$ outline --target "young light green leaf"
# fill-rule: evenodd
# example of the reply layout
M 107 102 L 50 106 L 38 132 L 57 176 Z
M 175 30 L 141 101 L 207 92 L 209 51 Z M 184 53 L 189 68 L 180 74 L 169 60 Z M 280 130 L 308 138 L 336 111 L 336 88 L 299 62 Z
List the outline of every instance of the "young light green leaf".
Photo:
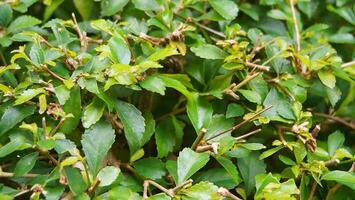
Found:
M 265 151 L 261 154 L 259 158 L 260 160 L 263 159 L 264 159 L 272 155 L 277 152 L 283 148 L 285 147 L 283 146 L 278 146 L 273 148 L 266 150 L 268 151 Z
M 79 12 L 81 16 L 84 20 L 88 20 L 92 13 L 92 10 L 94 5 L 94 1 L 92 0 L 74 0 L 73 2 L 76 8 Z
M 179 154 L 179 156 L 177 160 L 177 173 L 178 179 L 177 184 L 180 184 L 185 181 L 189 178 L 200 169 L 206 165 L 209 160 L 209 154 L 207 153 L 197 153 L 192 150 L 188 148 L 184 148 Z
M 168 47 L 158 50 L 148 57 L 147 60 L 155 62 L 161 60 L 165 59 L 165 58 L 170 56 L 179 54 L 177 50 L 175 48 L 168 46 L 170 47 Z
M 114 131 L 111 126 L 111 125 L 105 122 L 98 122 L 91 128 L 86 130 L 81 141 L 85 155 L 85 158 L 91 172 L 95 177 L 100 168 L 103 160 L 111 147 L 115 140 L 115 136 Z

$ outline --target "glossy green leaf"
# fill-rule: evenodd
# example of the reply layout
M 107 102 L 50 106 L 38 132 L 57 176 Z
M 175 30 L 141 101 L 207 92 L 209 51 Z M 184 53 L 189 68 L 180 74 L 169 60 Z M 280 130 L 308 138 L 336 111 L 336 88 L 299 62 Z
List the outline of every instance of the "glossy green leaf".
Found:
M 215 11 L 227 20 L 231 20 L 235 19 L 238 15 L 238 11 L 239 11 L 237 4 L 233 3 L 235 2 L 231 0 L 208 0 L 208 1 Z
M 5 111 L 1 118 L 0 123 L 0 136 L 2 135 L 14 127 L 24 119 L 29 116 L 33 114 L 35 110 L 35 106 L 24 106 L 20 105 L 22 106 L 10 107 L 8 107 Z
M 131 155 L 132 154 L 138 150 L 143 144 L 143 137 L 145 130 L 145 120 L 142 115 L 142 114 L 134 105 L 118 100 L 115 104 L 115 109 L 119 117 L 123 124 L 124 128 L 125 136 L 128 142 L 128 143 Z
M 7 29 L 7 31 L 12 33 L 20 31 L 29 27 L 37 25 L 41 23 L 41 21 L 36 18 L 31 16 L 24 15 L 17 18 L 13 21 L 10 24 Z
M 93 175 L 97 174 L 102 165 L 102 162 L 115 140 L 115 136 L 114 131 L 108 123 L 104 122 L 99 122 L 90 128 L 86 130 L 81 141 L 85 155 L 86 162 L 87 162 L 90 170 Z
M 106 106 L 103 101 L 102 102 L 99 98 L 95 98 L 84 110 L 82 118 L 82 122 L 84 127 L 87 128 L 99 121 L 102 116 L 104 112 L 105 106 Z
M 107 166 L 103 168 L 99 171 L 97 177 L 100 182 L 99 186 L 107 186 L 113 183 L 116 179 L 120 173 L 120 169 L 116 167 L 112 166 Z
M 145 177 L 152 180 L 156 180 L 161 178 L 166 174 L 165 169 L 165 165 L 160 159 L 151 157 L 149 158 L 145 158 L 138 161 L 134 163 L 134 167 L 137 172 L 144 177 Z
M 206 153 L 197 153 L 188 148 L 184 148 L 179 154 L 177 161 L 177 177 L 178 179 L 177 184 L 179 184 L 185 181 L 189 178 L 200 169 L 206 165 L 206 164 L 209 160 L 209 155 Z
M 213 60 L 214 59 L 223 59 L 227 56 L 226 52 L 225 52 L 221 49 L 214 45 L 208 44 L 204 44 L 196 47 L 191 47 L 191 51 L 197 56 L 201 58 L 209 59 Z
M 28 154 L 21 158 L 16 164 L 16 166 L 14 172 L 15 176 L 22 176 L 31 171 L 33 168 L 37 160 L 38 156 L 38 152 L 34 152 L 29 154 Z
M 336 170 L 329 172 L 323 175 L 321 179 L 324 180 L 326 180 L 335 181 L 339 183 L 347 186 L 354 190 L 355 188 L 355 177 L 354 173 L 343 171 Z

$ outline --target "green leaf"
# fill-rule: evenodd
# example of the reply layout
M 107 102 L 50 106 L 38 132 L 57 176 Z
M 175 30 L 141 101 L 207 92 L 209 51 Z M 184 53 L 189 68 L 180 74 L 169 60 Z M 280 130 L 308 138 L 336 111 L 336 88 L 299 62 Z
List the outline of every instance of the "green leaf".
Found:
M 23 146 L 23 142 L 19 140 L 13 140 L 11 141 L 5 145 L 0 148 L 0 158 L 2 158 L 12 153 L 17 150 L 21 147 L 22 144 Z
M 140 10 L 147 11 L 151 11 L 151 10 L 155 11 L 160 9 L 161 8 L 158 2 L 156 1 L 158 0 L 132 0 L 133 3 L 136 8 Z
M 85 154 L 85 158 L 88 164 L 91 173 L 95 176 L 99 170 L 102 164 L 102 162 L 115 140 L 115 135 L 114 131 L 111 126 L 111 125 L 105 122 L 97 122 L 92 128 L 85 130 L 81 143 L 83 147 L 83 150 Z
M 201 58 L 210 59 L 224 59 L 228 54 L 221 49 L 214 45 L 208 44 L 204 44 L 196 47 L 191 47 L 191 51 L 197 56 Z
M 7 31 L 11 33 L 18 32 L 29 27 L 37 25 L 41 23 L 41 21 L 34 17 L 25 15 L 23 15 L 17 18 L 13 21 L 11 23 L 7 29 Z
M 272 155 L 277 152 L 283 148 L 285 147 L 283 146 L 278 146 L 273 148 L 266 150 L 268 151 L 265 151 L 261 154 L 259 158 L 260 160 L 263 159 L 264 159 Z
M 208 0 L 208 1 L 215 11 L 227 20 L 231 20 L 235 19 L 238 15 L 238 11 L 239 11 L 238 7 L 233 1 L 229 0 Z
M 187 113 L 190 120 L 197 133 L 200 129 L 208 126 L 210 122 L 212 117 L 213 111 L 211 104 L 196 93 L 193 93 L 191 98 L 188 99 L 187 109 Z
M 177 55 L 179 54 L 177 50 L 175 49 L 177 48 L 173 48 L 169 46 L 170 47 L 168 47 L 161 49 L 160 49 L 156 51 L 151 55 L 147 58 L 147 60 L 155 62 L 161 60 L 162 60 L 168 57 L 173 55 Z
M 249 156 L 237 159 L 237 164 L 245 185 L 247 193 L 248 195 L 252 191 L 255 186 L 255 176 L 258 174 L 265 173 L 265 169 L 266 167 L 265 163 L 261 160 L 259 160 L 259 153 L 257 152 L 252 152 Z
M 184 148 L 179 154 L 179 156 L 177 160 L 177 173 L 178 179 L 177 184 L 181 184 L 189 178 L 200 169 L 206 165 L 209 160 L 209 154 L 207 153 L 197 153 L 188 148 Z
M 325 90 L 326 88 L 326 93 L 330 102 L 333 107 L 335 106 L 340 99 L 342 94 L 341 90 L 336 86 L 333 88 L 326 87 Z
M 15 166 L 14 172 L 15 176 L 19 177 L 24 175 L 33 169 L 33 167 L 34 167 L 38 157 L 38 152 L 34 152 L 29 154 L 22 157 L 16 164 L 16 168 Z
M 236 164 L 235 166 L 232 161 L 227 158 L 220 156 L 221 157 L 216 157 L 216 159 L 226 170 L 233 180 L 237 185 L 242 182 L 242 180 L 240 176 L 239 177 L 239 172 L 237 170 Z
M 345 139 L 344 134 L 339 131 L 336 131 L 334 132 L 328 136 L 328 151 L 330 156 L 333 156 L 335 154 L 336 150 L 343 146 Z
M 218 199 L 219 197 L 218 192 L 217 194 L 218 188 L 218 187 L 209 182 L 201 182 L 199 183 L 194 185 L 182 191 L 181 192 L 183 196 L 186 196 L 186 198 L 181 198 L 184 199 L 195 200 L 199 199 L 203 200 L 206 199 Z
M 120 173 L 122 171 L 118 168 L 113 166 L 107 166 L 103 168 L 99 171 L 97 177 L 100 182 L 99 186 L 102 186 L 100 187 L 111 185 L 116 179 Z
M 110 40 L 108 41 L 108 45 L 110 49 L 111 53 L 111 58 L 115 63 L 128 64 L 130 63 L 131 57 L 131 53 L 127 44 L 126 43 L 126 42 L 122 36 L 118 34 L 114 34 Z
M 70 90 L 66 87 L 64 86 L 66 85 L 61 85 L 59 86 L 54 88 L 54 91 L 56 95 L 60 105 L 64 105 L 66 101 L 70 98 Z
M 106 107 L 105 103 L 98 98 L 94 98 L 94 99 L 84 110 L 82 118 L 82 121 L 84 128 L 88 128 L 92 125 L 99 121 L 102 116 L 104 112 L 105 107 Z
M 133 105 L 123 101 L 118 100 L 115 104 L 115 109 L 119 117 L 123 124 L 124 128 L 125 136 L 128 142 L 128 143 L 131 155 L 132 154 L 138 150 L 143 144 L 142 143 L 143 139 L 143 135 L 145 131 L 145 120 L 143 117 L 141 112 Z
M 155 138 L 157 146 L 158 156 L 160 158 L 165 157 L 177 147 L 179 147 L 182 142 L 184 124 L 176 119 L 175 117 L 166 117 L 168 118 L 164 119 L 160 122 L 158 124 L 156 128 Z
M 60 131 L 64 133 L 70 133 L 74 130 L 75 130 L 78 125 L 80 121 L 81 115 L 81 97 L 80 88 L 79 86 L 75 86 L 71 91 L 70 93 L 70 97 L 66 102 L 63 107 L 64 111 L 68 114 L 70 113 L 74 116 L 70 118 L 67 118 L 60 128 Z
M 166 90 L 164 82 L 159 78 L 155 76 L 148 76 L 148 77 L 144 79 L 144 80 L 140 82 L 140 86 L 147 90 L 158 93 L 161 95 L 165 95 L 165 90 Z
M 63 169 L 67 180 L 70 190 L 76 195 L 80 194 L 86 190 L 87 186 L 86 182 L 84 181 L 78 168 L 66 167 Z
M 19 95 L 21 96 L 17 96 L 14 105 L 19 105 L 24 103 L 30 100 L 36 96 L 42 93 L 45 93 L 45 90 L 42 88 L 38 88 L 36 89 L 29 89 L 24 91 Z
M 14 127 L 24 119 L 29 116 L 33 114 L 35 110 L 35 106 L 31 105 L 21 106 L 23 105 L 19 106 L 13 107 L 8 107 L 5 111 L 1 118 L 0 123 L 0 136 L 1 136 L 8 131 Z
M 10 4 L 5 3 L 0 5 L 0 26 L 5 27 L 11 22 L 13 16 L 13 12 L 10 6 L 8 5 Z
M 92 13 L 92 11 L 94 4 L 93 0 L 73 0 L 74 4 L 76 8 L 79 12 L 81 16 L 84 20 L 88 20 L 90 17 Z
M 283 155 L 280 155 L 278 156 L 279 158 L 284 164 L 292 166 L 297 164 L 291 159 Z
M 44 21 L 47 21 L 52 15 L 56 10 L 64 1 L 65 0 L 50 0 L 52 1 L 50 5 L 45 8 L 44 15 Z
M 355 174 L 353 173 L 348 172 L 344 171 L 334 170 L 335 171 L 331 171 L 323 175 L 321 179 L 324 180 L 336 181 L 337 182 L 341 184 L 345 185 L 349 187 L 353 190 L 355 190 Z
M 258 143 L 244 143 L 242 144 L 241 145 L 241 146 L 249 150 L 253 150 L 254 151 L 264 149 L 267 147 L 262 144 Z
M 213 168 L 208 170 L 197 174 L 198 175 L 194 176 L 194 182 L 208 181 L 220 187 L 223 187 L 227 189 L 232 189 L 236 187 L 237 185 L 235 182 L 224 168 Z
M 118 12 L 122 11 L 125 6 L 129 1 L 130 0 L 102 0 L 101 3 L 101 15 L 104 16 L 111 16 L 117 13 Z
M 158 193 L 160 194 L 156 194 L 149 197 L 148 198 L 147 200 L 171 200 L 171 197 L 170 197 L 164 193 Z
M 261 104 L 261 98 L 259 94 L 257 92 L 250 90 L 239 89 L 238 92 L 240 92 L 245 98 L 251 102 L 259 104 Z
M 241 105 L 234 103 L 232 103 L 228 105 L 226 114 L 226 118 L 230 118 L 242 116 L 244 113 L 245 112 L 243 107 Z
M 165 169 L 165 165 L 161 160 L 157 158 L 149 157 L 150 158 L 145 158 L 135 162 L 133 165 L 135 169 L 139 174 L 148 179 L 155 180 L 160 179 L 166 174 Z
M 334 74 L 332 74 L 334 73 L 328 70 L 321 70 L 317 72 L 318 76 L 323 84 L 330 88 L 334 88 L 336 83 L 336 79 Z

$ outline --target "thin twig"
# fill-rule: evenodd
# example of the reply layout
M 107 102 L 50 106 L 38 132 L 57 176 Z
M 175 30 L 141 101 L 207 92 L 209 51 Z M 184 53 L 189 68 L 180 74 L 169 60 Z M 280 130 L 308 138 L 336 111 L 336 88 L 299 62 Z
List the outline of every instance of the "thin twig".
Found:
M 344 63 L 340 66 L 343 68 L 349 67 L 354 65 L 355 67 L 355 59 L 354 61 L 346 62 L 348 63 Z
M 289 0 L 291 9 L 293 22 L 295 31 L 296 41 L 296 47 L 297 51 L 300 51 L 301 50 L 301 46 L 300 41 L 301 40 L 299 30 L 297 18 L 296 13 L 295 4 L 294 0 Z
M 168 196 L 173 197 L 174 197 L 174 193 L 171 189 L 167 189 L 154 181 L 150 180 L 146 180 L 143 182 L 148 182 L 150 184 L 154 186 L 160 190 L 168 195 Z
M 244 64 L 249 67 L 259 69 L 261 71 L 267 72 L 270 71 L 270 67 L 268 66 L 261 65 L 253 63 L 246 61 Z
M 61 77 L 52 71 L 45 65 L 41 65 L 42 69 L 47 72 L 55 78 L 63 82 L 64 80 L 65 82 L 65 79 Z
M 240 140 L 244 139 L 261 131 L 263 129 L 257 129 L 255 130 L 250 132 L 235 138 L 235 140 L 239 141 Z
M 254 119 L 261 114 L 266 111 L 270 109 L 273 106 L 268 106 L 270 107 L 267 107 L 255 113 L 254 115 L 238 124 L 234 126 L 233 127 L 219 133 L 207 139 L 206 138 L 206 142 L 211 140 L 224 134 L 228 132 L 233 131 L 239 128 L 243 125 Z
M 202 128 L 200 132 L 193 143 L 191 147 L 191 149 L 195 151 L 197 147 L 201 142 L 201 141 L 204 137 L 207 132 L 207 129 L 203 128 Z
M 235 92 L 247 83 L 256 77 L 261 73 L 259 72 L 257 72 L 251 75 L 247 75 L 245 79 L 232 88 L 230 89 L 234 92 Z
M 236 196 L 228 190 L 225 188 L 222 187 L 218 188 L 218 194 L 222 195 L 222 196 L 230 198 L 234 200 L 242 200 L 242 199 Z
M 344 125 L 354 130 L 355 130 L 355 125 L 350 122 L 348 122 L 345 120 L 339 117 L 334 116 L 323 113 L 316 113 L 318 112 L 314 113 L 315 115 L 325 118 L 335 121 Z
M 191 179 L 188 180 L 184 182 L 179 185 L 178 185 L 171 190 L 175 193 L 177 190 L 178 190 L 186 186 L 187 185 L 192 184 L 193 180 Z
M 88 46 L 88 42 L 87 38 L 86 33 L 85 31 L 81 32 L 80 28 L 76 19 L 76 17 L 74 13 L 72 13 L 73 23 L 74 21 L 74 27 L 76 31 L 79 36 L 81 48 L 81 52 L 85 52 L 86 51 Z
M 3 178 L 10 178 L 15 177 L 15 174 L 10 172 L 2 172 L 4 171 L 0 172 L 0 177 Z M 23 175 L 20 177 L 29 178 L 34 178 L 40 175 L 41 174 L 34 174 L 28 173 Z
M 59 129 L 64 122 L 65 120 L 66 119 L 62 118 L 61 119 L 54 129 L 51 129 L 53 130 L 49 133 L 49 137 L 55 134 Z

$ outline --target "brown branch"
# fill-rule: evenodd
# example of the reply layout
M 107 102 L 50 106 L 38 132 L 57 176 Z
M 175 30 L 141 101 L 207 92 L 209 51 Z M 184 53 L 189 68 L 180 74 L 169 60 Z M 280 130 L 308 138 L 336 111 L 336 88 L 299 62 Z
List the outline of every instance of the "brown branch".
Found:
M 251 75 L 247 75 L 245 79 L 232 88 L 230 89 L 234 92 L 235 92 L 251 80 L 258 76 L 260 73 L 261 72 L 257 72 Z
M 242 199 L 236 196 L 228 190 L 225 188 L 222 187 L 218 188 L 218 194 L 222 195 L 222 196 L 230 198 L 234 200 L 242 200 Z
M 259 69 L 261 71 L 266 72 L 270 71 L 270 67 L 268 66 L 261 65 L 249 62 L 250 61 L 247 61 L 243 63 L 245 64 L 245 65 L 249 67 Z
M 79 36 L 81 48 L 81 52 L 86 52 L 88 46 L 88 42 L 87 35 L 85 31 L 81 32 L 80 28 L 76 19 L 76 17 L 74 13 L 72 13 L 73 23 L 74 21 L 74 27 L 76 31 Z
M 321 117 L 326 118 L 330 120 L 332 120 L 336 122 L 340 123 L 354 130 L 355 130 L 355 125 L 350 122 L 348 122 L 345 120 L 339 117 L 334 116 L 323 113 L 313 113 L 316 115 Z
M 61 77 L 52 71 L 45 65 L 41 65 L 42 69 L 47 72 L 55 78 L 63 82 L 64 80 L 65 82 L 65 79 Z
M 195 151 L 198 146 L 201 142 L 201 141 L 204 137 L 207 132 L 207 129 L 203 128 L 202 128 L 200 132 L 193 143 L 191 147 L 191 149 Z
M 144 188 L 143 195 L 143 199 L 147 199 L 148 198 L 147 193 L 147 192 L 149 185 L 153 185 L 154 186 L 158 189 L 167 194 L 168 196 L 173 197 L 174 197 L 175 194 L 174 193 L 172 189 L 167 189 L 159 184 L 152 180 L 145 180 L 143 184 Z
M 317 183 L 315 180 L 312 185 L 311 192 L 309 194 L 308 200 L 312 200 L 317 187 Z
M 263 129 L 257 129 L 255 130 L 240 136 L 236 137 L 235 140 L 238 141 L 246 138 L 257 133 L 261 131 Z
M 211 140 L 224 134 L 228 132 L 233 131 L 239 128 L 243 125 L 254 119 L 261 114 L 266 111 L 270 109 L 273 106 L 268 106 L 270 107 L 267 107 L 255 113 L 254 115 L 238 124 L 234 126 L 233 127 L 219 133 L 207 139 L 206 138 L 206 142 Z
M 178 185 L 171 190 L 175 193 L 177 190 L 178 190 L 186 186 L 187 185 L 192 184 L 193 180 L 191 179 L 188 180 L 184 182 L 179 185 Z
M 296 47 L 297 51 L 300 51 L 301 50 L 301 46 L 300 41 L 301 40 L 299 30 L 297 19 L 295 5 L 295 1 L 293 0 L 289 0 L 290 6 L 291 9 L 293 22 L 295 31 L 296 41 Z

